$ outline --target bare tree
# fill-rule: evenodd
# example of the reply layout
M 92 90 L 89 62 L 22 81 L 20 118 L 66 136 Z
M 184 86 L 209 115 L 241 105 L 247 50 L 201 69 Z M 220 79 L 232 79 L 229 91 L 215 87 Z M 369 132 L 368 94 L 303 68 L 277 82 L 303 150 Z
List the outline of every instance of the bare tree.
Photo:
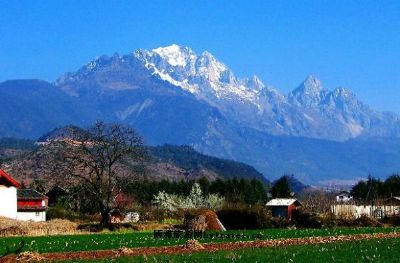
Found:
M 299 197 L 303 205 L 303 208 L 307 211 L 313 213 L 325 213 L 330 212 L 331 206 L 333 204 L 334 200 L 334 195 L 328 193 L 318 189 L 307 189 L 303 191 Z
M 130 163 L 143 164 L 147 156 L 141 137 L 136 133 L 134 129 L 118 124 L 106 124 L 102 122 L 98 122 L 90 128 L 86 130 L 73 130 L 71 136 L 50 141 L 48 145 L 44 146 L 45 158 L 41 158 L 54 176 L 57 176 L 65 182 L 80 184 L 85 187 L 92 197 L 102 216 L 101 225 L 107 227 L 111 225 L 111 218 L 110 213 L 113 208 L 117 206 L 116 199 L 121 190 L 121 178 L 134 175 L 126 172 L 126 169 L 121 169 L 123 163 L 129 162 Z

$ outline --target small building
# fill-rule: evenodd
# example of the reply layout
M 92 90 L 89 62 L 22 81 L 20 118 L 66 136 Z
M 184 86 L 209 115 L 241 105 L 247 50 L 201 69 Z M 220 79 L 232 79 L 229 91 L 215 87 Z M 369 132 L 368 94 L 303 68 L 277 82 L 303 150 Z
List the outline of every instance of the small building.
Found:
M 349 193 L 351 192 L 346 191 L 343 191 L 339 192 L 336 196 L 336 202 L 344 203 L 349 202 L 353 200 L 353 196 Z
M 46 213 L 48 206 L 48 198 L 44 195 L 33 189 L 17 189 L 17 206 L 18 204 L 17 220 L 28 221 L 36 221 L 34 222 L 46 221 Z
M 290 219 L 292 219 L 293 211 L 297 210 L 297 208 L 303 205 L 296 199 L 292 198 L 277 198 L 270 200 L 266 205 L 267 207 L 271 209 L 272 215 L 274 217 Z
M 15 219 L 17 218 L 17 189 L 21 185 L 9 175 L 7 173 L 0 169 L 0 216 Z
M 27 221 L 31 220 L 37 222 L 42 221 L 46 221 L 46 213 L 48 205 L 48 199 L 45 195 L 41 194 L 35 190 L 31 189 L 18 189 L 21 185 L 14 179 L 8 174 L 4 171 L 0 169 L 0 216 L 5 217 L 12 219 Z

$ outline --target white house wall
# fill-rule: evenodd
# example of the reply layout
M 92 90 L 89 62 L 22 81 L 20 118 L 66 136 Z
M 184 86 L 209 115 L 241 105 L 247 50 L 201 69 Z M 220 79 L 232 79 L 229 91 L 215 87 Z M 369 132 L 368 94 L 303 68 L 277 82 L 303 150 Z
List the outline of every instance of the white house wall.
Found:
M 7 218 L 16 219 L 17 217 L 17 189 L 14 187 L 8 187 L 1 185 L 0 186 L 0 216 L 7 217 Z
M 372 216 L 374 216 L 374 214 L 377 210 L 381 210 L 382 211 L 384 215 L 399 215 L 400 213 L 400 206 L 395 206 L 387 205 L 389 206 L 380 205 L 376 206 L 366 205 L 356 205 L 340 204 L 336 204 L 331 206 L 331 209 L 333 213 L 337 216 L 349 217 L 353 217 L 358 218 L 363 215 Z
M 25 221 L 29 221 L 40 222 L 46 221 L 46 212 L 44 211 L 42 212 L 18 212 L 17 215 L 17 220 Z

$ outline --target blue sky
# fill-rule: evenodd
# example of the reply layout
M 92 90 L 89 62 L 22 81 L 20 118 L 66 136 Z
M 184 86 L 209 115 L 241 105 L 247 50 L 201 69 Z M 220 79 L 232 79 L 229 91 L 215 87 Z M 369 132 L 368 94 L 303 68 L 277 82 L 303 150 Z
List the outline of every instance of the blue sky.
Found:
M 213 0 L 207 1 L 73 1 L 41 1 L 16 1 L 0 0 L 0 80 L 23 78 L 37 78 L 53 81 L 63 72 L 75 70 L 95 57 L 103 54 L 128 53 L 139 48 L 149 49 L 174 43 L 189 46 L 197 52 L 208 50 L 225 63 L 240 77 L 256 74 L 266 83 L 286 93 L 293 89 L 308 75 L 312 73 L 319 77 L 326 87 L 332 89 L 338 86 L 349 87 L 364 101 L 381 110 L 400 111 L 400 1 L 322 1 L 232 1 Z

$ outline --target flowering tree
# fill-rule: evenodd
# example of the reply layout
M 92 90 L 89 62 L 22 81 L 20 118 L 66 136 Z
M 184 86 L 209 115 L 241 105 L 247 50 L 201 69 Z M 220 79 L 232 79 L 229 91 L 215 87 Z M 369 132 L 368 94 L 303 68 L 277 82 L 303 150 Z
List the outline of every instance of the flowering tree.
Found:
M 204 196 L 200 186 L 197 182 L 192 187 L 189 195 L 185 197 L 167 193 L 163 191 L 159 192 L 158 194 L 154 196 L 154 201 L 158 206 L 159 208 L 170 211 L 175 211 L 179 208 L 187 209 L 200 208 L 207 208 L 216 209 L 222 207 L 225 199 L 221 197 L 217 194 L 212 194 Z

